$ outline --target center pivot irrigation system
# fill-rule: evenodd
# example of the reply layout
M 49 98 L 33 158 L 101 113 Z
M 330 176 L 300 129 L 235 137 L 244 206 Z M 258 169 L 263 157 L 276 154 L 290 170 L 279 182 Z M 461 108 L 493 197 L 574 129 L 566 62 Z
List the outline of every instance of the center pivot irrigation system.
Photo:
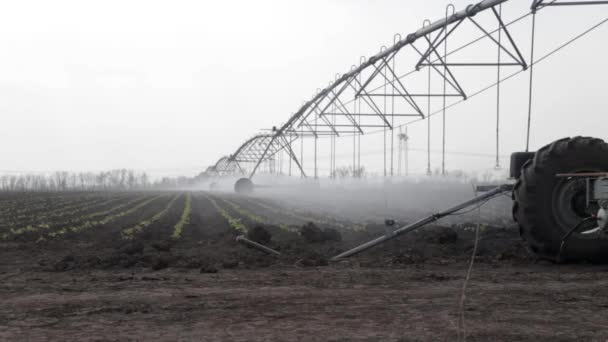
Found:
M 422 28 L 405 36 L 397 34 L 391 47 L 382 47 L 379 53 L 369 58 L 362 57 L 359 65 L 353 65 L 347 73 L 337 76 L 326 88 L 321 89 L 281 126 L 272 128 L 271 132 L 257 135 L 247 140 L 232 154 L 222 158 L 206 172 L 219 177 L 245 175 L 236 182 L 235 191 L 249 194 L 254 188 L 252 177 L 262 169 L 275 173 L 277 161 L 282 164 L 284 154 L 288 159 L 290 176 L 293 163 L 301 177 L 307 177 L 304 167 L 303 140 L 309 137 L 314 140 L 314 178 L 318 177 L 318 139 L 324 137 L 330 138 L 330 177 L 336 174 L 336 137 L 352 137 L 352 170 L 361 170 L 361 135 L 379 132 L 384 132 L 384 176 L 394 175 L 393 150 L 395 128 L 421 121 L 427 122 L 427 173 L 431 173 L 430 149 L 431 139 L 431 116 L 442 114 L 442 154 L 441 173 L 445 174 L 446 110 L 480 93 L 496 87 L 496 167 L 499 163 L 500 83 L 524 71 L 529 72 L 529 95 L 526 140 L 526 152 L 516 152 L 511 155 L 510 176 L 516 182 L 495 187 L 471 200 L 403 227 L 335 257 L 340 258 L 350 256 L 470 206 L 482 203 L 496 196 L 513 193 L 513 217 L 520 224 L 520 232 L 534 252 L 544 258 L 608 261 L 608 144 L 599 139 L 578 137 L 561 139 L 533 152 L 529 152 L 530 124 L 533 94 L 533 69 L 535 65 L 605 23 L 608 17 L 538 59 L 534 55 L 537 14 L 549 7 L 607 5 L 608 1 L 584 1 L 534 0 L 526 13 L 508 22 L 503 19 L 502 7 L 509 0 L 485 0 L 457 12 L 452 5 L 447 6 L 444 19 L 433 22 L 425 20 Z M 496 75 L 495 83 L 469 94 L 461 77 L 455 77 L 455 68 L 469 71 L 474 68 L 489 70 Z M 512 25 L 531 16 L 529 59 L 525 58 L 511 31 Z M 465 58 L 458 52 L 480 44 L 483 40 L 496 54 L 496 59 L 488 62 L 488 51 L 476 51 Z M 448 44 L 461 32 L 470 37 L 472 29 L 477 34 L 475 38 L 455 47 Z M 440 109 L 432 112 L 431 103 L 441 101 Z M 407 134 L 400 131 L 397 139 L 407 141 Z M 507 68 L 516 69 L 505 75 L 500 72 Z M 293 145 L 297 140 L 300 148 L 299 155 Z

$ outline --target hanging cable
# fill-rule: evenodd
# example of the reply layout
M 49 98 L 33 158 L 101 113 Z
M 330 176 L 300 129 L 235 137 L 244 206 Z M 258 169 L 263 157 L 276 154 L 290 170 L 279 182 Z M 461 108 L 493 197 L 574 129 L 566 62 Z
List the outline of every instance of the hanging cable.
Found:
M 427 99 L 427 172 L 426 170 L 427 175 L 432 175 L 431 166 L 431 108 L 431 99 L 430 95 Z M 427 66 L 428 70 L 428 75 L 427 84 L 428 86 L 427 93 L 431 95 L 431 65 Z M 431 24 L 430 20 L 426 19 L 423 23 L 423 28 Z M 429 33 L 428 42 L 432 41 L 432 37 Z
M 361 135 L 359 131 L 358 138 L 358 145 L 357 149 L 358 149 L 357 164 L 358 174 L 360 178 L 362 176 L 361 161 Z M 361 115 L 362 111 L 361 106 L 361 97 L 359 97 L 358 100 L 359 115 L 358 116 L 358 124 L 360 127 L 361 121 Z M 360 60 L 360 64 L 361 64 L 365 63 L 366 59 L 366 57 L 361 55 Z M 360 85 L 362 81 L 362 77 L 361 72 L 358 76 L 358 82 Z
M 608 18 L 602 20 L 598 23 L 549 52 L 536 60 L 534 60 L 534 45 L 536 27 L 535 20 L 535 13 L 532 13 L 532 42 L 531 57 L 529 65 L 531 69 L 530 80 L 528 111 L 528 117 L 526 137 L 526 150 L 529 150 L 529 145 L 531 126 L 531 122 L 533 86 L 533 66 L 545 60 L 602 25 L 608 21 Z M 444 109 L 435 112 L 431 112 L 431 106 L 430 99 L 428 99 L 428 118 L 413 120 L 396 127 L 403 127 L 425 119 L 428 119 L 427 142 L 427 173 L 430 172 L 430 117 L 437 114 L 441 113 Z M 519 70 L 488 86 L 481 89 L 474 93 L 468 95 L 468 99 L 480 94 L 488 90 L 494 86 L 500 88 L 500 83 L 516 76 L 525 70 Z M 499 100 L 497 100 L 497 151 L 499 152 L 499 115 Z M 465 101 L 461 100 L 445 106 L 446 110 Z M 431 74 L 429 69 L 429 78 L 428 82 L 429 94 L 431 87 Z M 360 149 L 359 147 L 358 160 L 360 166 Z M 291 157 L 289 163 L 291 174 Z M 367 134 L 372 134 L 377 132 L 372 131 Z M 500 77 L 500 72 L 497 72 L 499 79 Z M 496 32 L 500 32 L 500 27 Z M 359 138 L 359 146 L 360 148 L 360 136 Z M 497 89 L 497 95 L 500 93 Z M 360 123 L 360 114 L 358 118 Z
M 315 115 L 314 120 L 315 130 L 314 151 L 314 176 L 316 180 L 318 177 L 318 154 L 317 156 L 318 148 L 318 115 Z
M 501 58 L 501 47 L 502 27 L 499 21 L 498 38 L 498 42 L 497 65 L 497 90 L 496 113 L 496 152 L 495 169 L 500 169 L 499 146 L 500 141 L 499 137 L 500 131 L 500 94 Z M 502 18 L 502 4 L 499 5 L 498 14 L 499 18 Z
M 292 176 L 292 161 L 293 157 L 292 155 L 294 154 L 292 148 L 292 139 L 290 138 L 288 143 L 289 149 L 289 166 L 288 175 L 291 176 Z
M 304 175 L 304 171 L 303 173 L 304 165 L 304 160 L 303 156 L 304 150 L 304 143 L 303 126 L 301 127 L 300 146 L 300 158 L 301 176 L 303 179 Z
M 352 173 L 353 179 L 356 175 L 356 141 L 357 135 L 353 133 L 353 146 L 352 165 Z M 358 113 L 357 110 L 357 101 L 353 101 L 353 115 L 355 115 Z M 356 68 L 356 64 L 351 67 L 351 70 Z
M 337 139 L 336 135 L 334 135 L 332 150 L 333 157 L 332 166 L 332 173 L 335 179 L 336 175 L 336 151 Z M 336 122 L 336 115 L 334 114 L 332 117 L 332 124 L 335 128 Z M 335 104 L 333 113 L 338 113 L 337 112 L 337 104 L 336 106 Z
M 533 11 L 532 16 L 532 21 L 531 44 L 531 54 L 530 61 L 529 84 L 529 90 L 528 113 L 527 123 L 526 140 L 526 147 L 525 151 L 528 152 L 529 150 L 530 131 L 531 123 L 532 106 L 533 84 L 534 55 L 535 39 L 535 33 L 536 11 Z
M 333 173 L 333 166 L 334 150 L 333 145 L 334 147 L 335 140 L 335 136 L 336 135 L 332 134 L 330 140 L 330 163 L 329 167 L 330 173 L 330 178 L 333 178 L 334 174 Z M 331 121 L 329 121 L 333 123 L 333 121 L 334 117 L 332 115 Z M 333 104 L 332 107 L 329 109 L 333 111 L 334 111 Z
M 406 125 L 405 130 L 405 134 L 404 149 L 405 149 L 404 153 L 405 165 L 404 164 L 405 170 L 405 176 L 409 176 L 409 141 L 408 128 Z
M 530 63 L 530 66 L 538 64 L 544 61 L 555 54 L 591 32 L 607 22 L 608 22 L 608 18 L 605 18 L 596 24 L 552 50 L 536 60 L 534 63 Z M 505 77 L 498 81 L 467 95 L 467 100 L 477 96 L 491 89 L 501 83 L 506 81 L 522 73 L 527 70 L 521 69 Z M 419 118 L 397 126 L 400 127 L 407 126 L 428 119 L 426 118 Z M 450 104 L 446 108 L 448 109 L 458 105 L 466 101 L 466 100 L 462 99 Z M 440 114 L 443 110 L 437 110 L 437 111 L 430 113 L 429 116 L 434 116 Z M 369 135 L 381 132 L 380 130 L 365 133 Z
M 445 162 L 445 154 L 446 132 L 446 85 L 447 81 L 446 77 L 447 71 L 447 59 L 448 25 L 448 14 L 451 7 L 453 15 L 455 12 L 455 5 L 450 4 L 446 7 L 445 18 L 446 23 L 444 29 L 444 57 L 443 62 L 444 66 L 443 71 L 443 102 L 442 125 L 442 168 L 441 173 L 444 177 L 446 175 Z
M 384 131 L 383 144 L 384 148 L 383 163 L 383 169 L 384 167 L 383 174 L 385 178 L 387 175 L 387 158 L 386 154 L 387 150 L 387 127 L 385 122 L 384 127 Z M 383 100 L 383 114 L 382 114 L 385 120 L 386 120 L 386 116 L 384 113 L 387 113 L 387 97 L 385 96 L 384 95 Z M 387 82 L 385 82 L 384 85 L 383 93 L 387 95 Z M 382 46 L 380 50 L 380 52 L 386 51 L 387 47 L 386 46 Z M 383 69 L 383 73 L 386 74 L 387 68 L 386 64 Z
M 398 138 L 399 136 L 398 149 L 398 158 L 397 175 L 400 176 L 402 175 L 402 163 L 403 147 L 403 143 L 401 138 L 403 133 L 402 132 L 402 127 L 399 128 L 399 133 Z
M 393 176 L 394 174 L 394 134 L 395 102 L 395 93 L 396 71 L 396 58 L 393 58 L 392 61 L 392 93 L 391 101 L 392 106 L 391 111 L 391 154 L 390 171 L 390 175 Z M 401 35 L 398 33 L 394 35 L 393 45 L 402 39 Z

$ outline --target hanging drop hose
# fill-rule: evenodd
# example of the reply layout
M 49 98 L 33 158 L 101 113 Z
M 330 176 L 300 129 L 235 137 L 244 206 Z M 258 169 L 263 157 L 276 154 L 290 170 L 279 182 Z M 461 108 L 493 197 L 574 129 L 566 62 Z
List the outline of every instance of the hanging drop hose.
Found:
M 529 87 L 528 110 L 527 124 L 526 137 L 526 147 L 525 151 L 527 152 L 529 151 L 530 133 L 531 122 L 532 110 L 533 83 L 533 73 L 535 61 L 534 60 L 535 35 L 536 29 L 536 13 L 534 10 L 532 13 L 531 44 L 530 60 L 529 73 Z
M 565 244 L 572 234 L 576 232 L 583 224 L 592 220 L 596 220 L 598 218 L 595 216 L 589 216 L 591 217 L 584 218 L 562 237 L 560 245 L 559 251 L 556 257 L 556 262 L 559 263 L 562 261 L 561 258 L 563 250 L 564 250 Z

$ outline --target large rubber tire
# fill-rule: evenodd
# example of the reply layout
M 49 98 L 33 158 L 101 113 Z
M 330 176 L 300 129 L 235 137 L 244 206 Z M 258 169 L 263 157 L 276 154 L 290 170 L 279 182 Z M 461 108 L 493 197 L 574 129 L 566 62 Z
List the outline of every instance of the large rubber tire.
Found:
M 248 178 L 239 178 L 235 184 L 234 188 L 236 193 L 240 194 L 245 195 L 251 194 L 254 190 L 254 185 L 252 181 Z
M 521 169 L 524 164 L 529 160 L 533 158 L 535 153 L 533 152 L 515 152 L 511 154 L 510 163 L 510 178 L 516 179 L 520 177 L 521 173 Z
M 520 233 L 533 252 L 543 259 L 554 260 L 559 252 L 561 241 L 565 233 L 591 213 L 581 212 L 580 200 L 582 179 L 578 178 L 560 178 L 555 175 L 559 173 L 594 172 L 608 171 L 608 144 L 600 139 L 586 137 L 563 138 L 538 150 L 533 158 L 523 165 L 520 176 L 513 190 L 513 217 L 520 227 Z M 567 241 L 560 257 L 562 261 L 608 262 L 608 238 L 601 233 L 587 234 L 573 234 Z M 589 223 L 598 226 L 593 221 Z

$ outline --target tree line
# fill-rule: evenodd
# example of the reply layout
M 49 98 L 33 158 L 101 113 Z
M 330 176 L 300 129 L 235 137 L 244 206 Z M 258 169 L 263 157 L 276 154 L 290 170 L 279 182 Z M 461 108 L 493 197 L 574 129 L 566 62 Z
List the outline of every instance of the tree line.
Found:
M 148 175 L 144 172 L 139 172 L 128 169 L 115 169 L 111 170 L 98 172 L 75 172 L 59 171 L 48 174 L 0 175 L 0 191 L 38 191 L 42 192 L 51 191 L 123 191 L 146 190 L 167 190 L 182 189 L 194 186 L 204 177 L 204 173 L 194 177 L 179 177 L 175 178 L 165 177 L 157 180 L 151 181 Z

